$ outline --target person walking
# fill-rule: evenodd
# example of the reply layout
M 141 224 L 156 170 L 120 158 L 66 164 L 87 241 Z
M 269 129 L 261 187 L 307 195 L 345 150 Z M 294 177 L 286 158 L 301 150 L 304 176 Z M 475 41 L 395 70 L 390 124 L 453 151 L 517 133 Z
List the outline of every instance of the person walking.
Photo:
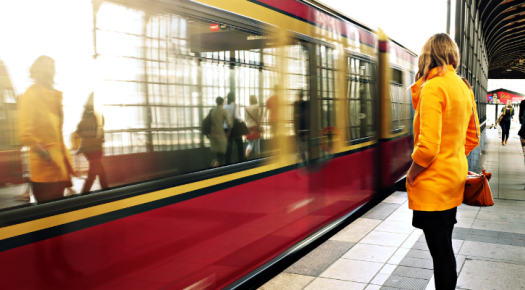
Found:
M 18 102 L 18 129 L 20 142 L 30 148 L 29 156 L 31 172 L 30 180 L 31 180 L 33 194 L 37 202 L 45 202 L 63 197 L 65 189 L 72 186 L 70 175 L 74 175 L 71 157 L 65 145 L 62 132 L 63 120 L 62 92 L 54 90 L 55 63 L 53 59 L 47 56 L 40 56 L 33 64 L 30 69 L 30 77 L 34 80 L 34 84 L 27 89 Z
M 456 262 L 452 245 L 452 234 L 456 218 L 457 207 L 462 204 L 465 184 L 468 171 L 467 155 L 478 145 L 476 126 L 478 122 L 473 93 L 469 86 L 455 73 L 459 62 L 459 50 L 453 40 L 445 33 L 434 34 L 425 44 L 418 60 L 417 82 L 411 87 L 413 106 L 416 111 L 414 121 L 414 150 L 412 156 L 413 162 L 407 174 L 407 189 L 409 200 L 409 208 L 413 210 L 412 226 L 422 229 L 433 260 L 436 290 L 454 290 L 457 281 Z
M 247 160 L 252 150 L 255 152 L 255 157 L 258 158 L 260 153 L 260 128 L 261 130 L 260 122 L 262 118 L 261 109 L 258 104 L 257 96 L 251 95 L 249 100 L 251 105 L 245 108 L 245 121 L 248 128 L 250 132 L 250 134 L 246 136 L 248 143 L 245 154 L 245 157 Z
M 211 127 L 209 137 L 211 145 L 211 151 L 215 153 L 216 157 L 212 163 L 212 167 L 216 167 L 225 164 L 225 156 L 227 149 L 227 141 L 231 131 L 233 123 L 227 111 L 223 108 L 224 104 L 224 99 L 221 97 L 217 97 L 216 100 L 217 107 L 210 111 L 211 119 Z M 225 132 L 224 126 L 225 122 L 227 127 Z
M 508 100 L 506 105 L 503 109 L 502 107 L 500 125 L 502 129 L 502 145 L 504 146 L 507 144 L 510 132 L 511 121 L 513 117 L 514 113 L 514 108 L 513 108 L 511 100 Z
M 266 100 L 265 107 L 264 116 L 267 116 L 267 120 L 269 125 L 270 131 L 270 138 L 275 138 L 277 135 L 277 116 L 278 98 L 278 94 L 280 89 L 280 85 L 275 85 L 274 88 L 274 94 L 271 96 Z
M 520 111 L 518 115 L 520 123 L 521 124 L 523 124 L 523 113 L 525 113 L 525 100 L 524 100 L 520 102 Z
M 90 191 L 95 179 L 98 175 L 101 188 L 105 189 L 109 188 L 104 167 L 101 160 L 103 156 L 104 130 L 104 117 L 95 111 L 94 102 L 94 95 L 92 92 L 85 105 L 81 120 L 77 126 L 77 133 L 80 137 L 80 147 L 77 152 L 83 154 L 87 159 L 89 164 L 88 175 L 82 188 L 81 193 L 86 193 Z
M 244 148 L 243 144 L 242 135 L 235 134 L 235 130 L 233 127 L 234 132 L 228 136 L 227 149 L 225 159 L 226 164 L 231 164 L 231 162 L 233 151 L 233 143 L 235 143 L 237 150 L 237 162 L 241 162 L 244 161 Z M 233 122 L 233 126 L 235 126 L 236 121 L 243 120 L 240 114 L 240 110 L 235 102 L 235 96 L 233 92 L 229 92 L 227 98 L 227 105 L 224 106 L 224 109 L 229 113 L 230 118 Z M 228 126 L 225 122 L 224 126 L 224 130 L 226 131 L 228 130 Z
M 297 146 L 297 151 L 298 153 L 297 158 L 298 162 L 307 162 L 309 153 L 308 144 L 310 139 L 309 134 L 309 127 L 308 123 L 309 119 L 309 102 L 304 99 L 304 91 L 302 90 L 297 94 L 297 99 L 294 103 L 294 129 L 296 138 Z

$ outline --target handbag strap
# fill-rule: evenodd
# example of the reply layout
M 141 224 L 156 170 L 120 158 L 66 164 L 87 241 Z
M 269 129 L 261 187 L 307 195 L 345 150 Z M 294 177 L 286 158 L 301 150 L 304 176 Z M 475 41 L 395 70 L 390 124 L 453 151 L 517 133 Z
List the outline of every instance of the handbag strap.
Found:
M 246 107 L 245 108 L 246 114 L 247 112 L 249 116 L 256 122 L 259 127 L 260 127 L 260 125 L 258 121 L 256 121 L 258 120 L 254 118 L 250 113 Z

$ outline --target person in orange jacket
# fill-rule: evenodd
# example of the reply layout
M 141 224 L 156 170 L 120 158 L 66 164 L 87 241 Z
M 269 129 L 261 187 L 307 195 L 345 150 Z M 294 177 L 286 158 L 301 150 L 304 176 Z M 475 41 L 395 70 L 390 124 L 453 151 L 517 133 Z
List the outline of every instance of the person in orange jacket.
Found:
M 468 171 L 467 155 L 478 145 L 475 123 L 479 123 L 476 111 L 473 92 L 455 72 L 459 62 L 459 50 L 453 40 L 443 32 L 432 36 L 425 44 L 418 60 L 417 82 L 411 87 L 413 105 L 415 110 L 414 127 L 414 150 L 412 156 L 413 162 L 407 174 L 407 189 L 409 200 L 409 208 L 413 210 L 413 226 L 423 230 L 433 260 L 436 289 L 455 289 L 457 279 L 456 262 L 452 246 L 452 233 L 456 218 L 457 207 L 462 204 L 465 184 Z
M 64 143 L 62 130 L 63 122 L 62 92 L 54 90 L 55 63 L 53 59 L 47 56 L 40 56 L 33 64 L 30 69 L 30 77 L 36 82 L 27 89 L 18 102 L 18 112 L 19 138 L 22 144 L 28 146 L 30 150 L 29 159 L 33 194 L 39 203 L 64 197 L 64 189 L 72 186 L 70 176 L 74 174 L 70 155 Z

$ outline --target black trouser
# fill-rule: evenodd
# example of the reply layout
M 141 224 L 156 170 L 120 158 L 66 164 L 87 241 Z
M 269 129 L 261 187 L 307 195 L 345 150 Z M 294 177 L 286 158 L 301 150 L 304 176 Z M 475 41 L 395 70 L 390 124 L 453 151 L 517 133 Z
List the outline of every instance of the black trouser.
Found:
M 235 137 L 229 136 L 228 138 L 226 155 L 225 160 L 225 164 L 231 164 L 231 159 L 233 147 L 233 142 L 235 142 L 237 149 L 237 157 L 238 155 L 237 162 L 245 161 L 244 160 L 244 153 L 243 142 L 242 137 Z
M 511 121 L 509 120 L 507 121 L 501 121 L 500 123 L 502 130 L 502 142 L 506 142 L 504 141 L 508 140 L 510 131 L 510 125 Z
M 435 287 L 436 290 L 455 290 L 457 280 L 456 265 L 456 261 L 452 244 L 452 234 L 454 225 L 452 224 L 448 229 L 446 228 L 440 230 L 428 229 L 423 229 L 424 235 L 433 260 Z
M 221 153 L 216 153 L 216 159 L 220 166 L 221 165 L 225 165 L 224 162 L 225 158 L 225 154 Z
M 97 175 L 99 176 L 99 181 L 102 189 L 106 189 L 109 187 L 108 184 L 105 171 L 101 161 L 103 154 L 103 150 L 93 150 L 95 151 L 83 152 L 89 164 L 88 175 L 86 180 L 82 188 L 81 193 L 85 193 L 89 192 L 92 186 Z

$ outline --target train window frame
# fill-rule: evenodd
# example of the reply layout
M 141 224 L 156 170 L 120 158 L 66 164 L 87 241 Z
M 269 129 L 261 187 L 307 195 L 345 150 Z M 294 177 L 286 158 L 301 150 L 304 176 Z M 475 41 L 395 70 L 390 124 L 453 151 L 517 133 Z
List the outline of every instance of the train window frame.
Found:
M 337 101 L 336 92 L 336 83 L 337 63 L 335 54 L 336 50 L 333 46 L 326 46 L 322 44 L 316 44 L 315 53 L 316 59 L 317 81 L 318 120 L 318 125 L 319 131 L 326 127 L 336 125 L 336 111 L 335 109 Z
M 405 95 L 403 91 L 404 85 L 403 79 L 404 75 L 403 68 L 397 65 L 390 63 L 391 74 L 391 78 L 389 91 L 391 108 L 391 129 L 391 133 L 398 133 L 403 131 L 407 127 L 403 124 L 405 121 L 407 113 L 405 109 L 406 100 L 402 101 L 405 99 Z
M 238 70 L 249 70 L 254 76 L 250 83 L 248 95 L 255 94 L 259 99 L 263 98 L 264 89 L 254 88 L 263 84 L 257 80 L 264 77 L 261 72 L 275 70 L 270 67 L 265 67 L 262 57 L 252 62 L 252 57 L 243 57 L 245 52 L 261 56 L 264 49 L 262 45 L 259 49 L 242 50 L 226 51 L 222 53 L 202 53 L 196 52 L 189 54 L 189 50 L 181 53 L 177 50 L 168 52 L 178 57 L 183 56 L 185 60 L 193 62 L 192 68 L 199 71 L 193 73 L 194 79 L 190 85 L 199 89 L 191 90 L 197 99 L 178 107 L 187 112 L 189 104 L 190 124 L 185 133 L 190 134 L 189 140 L 191 144 L 168 144 L 170 148 L 161 148 L 159 136 L 167 134 L 175 129 L 169 125 L 164 129 L 155 124 L 160 122 L 162 112 L 157 112 L 159 108 L 165 110 L 163 104 L 159 105 L 151 102 L 148 90 L 152 91 L 153 87 L 148 83 L 160 81 L 152 78 L 149 73 L 150 67 L 148 63 L 145 74 L 146 97 L 148 101 L 142 106 L 150 112 L 145 112 L 141 115 L 148 117 L 141 123 L 146 123 L 146 127 L 150 132 L 144 133 L 147 146 L 151 147 L 138 151 L 145 152 L 169 151 L 187 149 L 209 147 L 209 141 L 200 134 L 200 126 L 202 121 L 214 104 L 215 95 L 211 97 L 207 89 L 210 85 L 206 81 L 208 66 L 221 66 L 224 73 L 224 82 L 220 95 L 226 96 L 227 91 L 235 92 L 240 115 L 244 118 L 244 107 L 249 97 L 245 94 L 240 95 L 243 91 L 240 80 L 245 74 Z M 207 17 L 199 17 L 186 13 L 178 13 L 178 11 L 169 11 L 171 12 L 155 15 L 150 15 L 147 20 L 143 19 L 149 29 L 154 19 L 158 20 L 153 24 L 157 24 L 162 17 L 184 19 L 185 38 L 183 39 L 190 50 L 191 41 L 190 36 L 192 32 L 189 22 L 216 23 L 230 27 L 241 32 L 258 35 L 266 35 L 265 32 L 271 30 L 262 31 L 253 27 L 239 27 L 218 21 L 211 20 Z M 113 152 L 109 150 L 111 154 L 106 155 L 120 155 L 128 153 L 139 153 L 131 149 L 126 151 Z M 123 134 L 130 130 L 120 129 L 116 132 L 109 131 L 106 135 L 114 133 Z M 143 34 L 142 38 L 146 37 L 148 42 L 157 41 L 162 39 L 151 39 L 150 35 Z M 179 85 L 187 86 L 189 82 L 183 81 Z M 113 141 L 112 136 L 107 136 L 106 140 Z M 169 87 L 178 85 L 169 83 Z M 155 60 L 160 55 L 156 53 Z M 164 114 L 170 120 L 169 114 Z M 136 133 L 141 130 L 131 130 Z M 157 89 L 154 91 L 167 91 Z M 173 107 L 170 103 L 167 107 Z M 182 127 L 176 124 L 176 128 Z M 135 9 L 139 12 L 144 10 Z M 159 48 L 158 44 L 153 47 Z M 147 55 L 152 56 L 151 52 Z M 159 65 L 154 68 L 158 69 Z
M 346 142 L 350 144 L 355 144 L 365 142 L 377 136 L 377 121 L 376 123 L 378 91 L 376 87 L 377 85 L 377 58 L 372 57 L 355 51 L 348 50 L 345 55 L 347 63 L 346 73 L 346 107 L 346 121 L 347 138 Z M 360 122 L 356 127 L 351 120 L 356 118 L 351 114 L 356 108 L 352 108 L 352 104 L 358 99 L 360 104 L 360 98 L 351 98 L 351 91 L 353 87 L 352 77 L 351 66 L 351 61 L 352 59 L 364 62 L 370 66 L 371 72 L 366 76 L 372 80 L 367 80 L 368 88 L 368 93 L 371 98 L 367 100 L 366 113 L 369 122 L 368 124 Z M 353 131 L 357 130 L 359 130 L 359 136 L 354 137 Z M 363 137 L 361 136 L 361 132 L 366 132 Z

